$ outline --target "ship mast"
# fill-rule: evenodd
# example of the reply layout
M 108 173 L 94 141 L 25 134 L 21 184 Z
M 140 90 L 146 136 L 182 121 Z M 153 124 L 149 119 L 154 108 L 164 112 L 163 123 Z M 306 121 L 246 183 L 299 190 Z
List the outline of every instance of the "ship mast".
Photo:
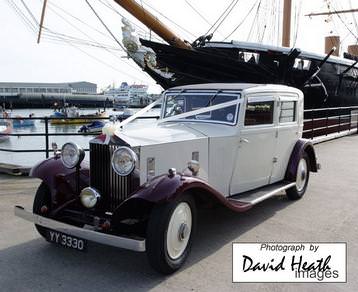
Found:
M 38 44 L 40 43 L 41 35 L 43 27 L 44 20 L 46 8 L 47 2 L 47 0 L 44 0 L 41 16 L 39 27 L 39 30 L 37 42 Z
M 153 15 L 142 6 L 137 3 L 136 1 L 132 0 L 113 0 L 140 21 L 151 30 L 153 31 L 161 37 L 167 42 L 171 45 L 179 48 L 186 49 L 192 49 L 191 45 L 183 40 L 175 34 L 167 27 Z
M 327 36 L 325 39 L 325 53 L 328 53 L 332 47 L 333 46 L 337 48 L 337 50 L 331 55 L 339 56 L 339 48 L 341 43 L 340 38 L 339 36 L 335 35 L 330 35 L 332 36 Z M 353 8 L 355 9 L 342 10 L 338 10 L 322 12 L 312 12 L 308 14 L 304 15 L 310 17 L 315 16 L 334 15 L 338 14 L 337 15 L 345 13 L 353 13 L 358 12 L 358 8 Z M 348 46 L 348 53 L 352 55 L 358 56 L 358 45 L 356 44 Z
M 292 0 L 284 0 L 283 17 L 282 42 L 282 46 L 285 47 L 290 47 L 290 42 L 291 22 L 291 16 Z
M 331 15 L 336 14 L 351 13 L 358 12 L 358 9 L 351 9 L 347 10 L 343 10 L 333 11 L 322 12 L 306 14 L 305 16 L 309 16 L 310 17 L 314 16 Z

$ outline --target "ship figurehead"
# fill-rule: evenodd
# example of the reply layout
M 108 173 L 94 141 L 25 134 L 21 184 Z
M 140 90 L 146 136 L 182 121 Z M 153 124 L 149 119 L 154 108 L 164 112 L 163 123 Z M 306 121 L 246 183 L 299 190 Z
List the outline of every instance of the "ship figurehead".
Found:
M 148 68 L 158 74 L 162 77 L 167 79 L 171 79 L 174 74 L 169 72 L 167 68 L 164 71 L 158 68 L 157 59 L 156 54 L 153 49 L 141 45 L 140 41 L 137 35 L 136 36 L 136 31 L 132 24 L 126 18 L 122 18 L 122 24 L 123 22 L 122 31 L 122 38 L 123 36 L 122 42 L 127 51 L 128 56 L 142 68 Z

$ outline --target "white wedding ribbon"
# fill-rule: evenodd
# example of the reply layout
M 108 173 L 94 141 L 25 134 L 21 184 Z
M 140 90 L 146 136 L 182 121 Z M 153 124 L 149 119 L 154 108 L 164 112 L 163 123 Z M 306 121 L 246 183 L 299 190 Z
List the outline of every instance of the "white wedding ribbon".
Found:
M 118 124 L 115 125 L 116 129 L 114 132 L 114 134 L 118 136 L 117 133 L 121 128 L 134 120 L 141 116 L 148 111 L 158 104 L 162 102 L 163 98 L 164 97 L 161 97 L 154 102 L 150 104 L 133 115 L 124 120 Z
M 168 117 L 161 120 L 157 123 L 161 123 L 168 122 L 180 119 L 184 119 L 191 116 L 198 115 L 211 111 L 212 111 L 228 107 L 239 104 L 242 102 L 239 100 L 233 100 L 231 101 L 207 107 L 202 108 L 188 112 L 187 112 L 173 116 Z M 115 130 L 113 131 L 112 129 L 114 135 L 118 136 L 123 126 L 124 126 L 141 116 L 148 111 L 158 104 L 162 102 L 163 98 L 164 97 L 162 97 L 157 100 L 146 107 L 142 109 L 133 115 L 129 117 L 120 123 L 115 125 Z M 108 132 L 106 136 L 110 136 Z
M 197 115 L 211 111 L 217 110 L 220 109 L 239 104 L 242 101 L 234 100 L 232 101 L 226 102 L 211 106 L 198 109 L 193 111 L 187 112 L 173 116 L 172 116 L 165 118 L 158 122 L 159 123 L 167 122 L 175 120 L 182 119 L 192 116 Z

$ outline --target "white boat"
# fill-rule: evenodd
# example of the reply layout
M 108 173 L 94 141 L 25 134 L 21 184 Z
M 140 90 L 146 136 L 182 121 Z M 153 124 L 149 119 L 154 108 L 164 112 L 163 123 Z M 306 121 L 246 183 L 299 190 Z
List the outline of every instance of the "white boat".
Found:
M 129 100 L 129 87 L 128 83 L 124 82 L 122 82 L 120 86 L 121 87 L 115 88 L 114 86 L 110 88 L 104 93 L 106 97 L 107 97 L 111 100 L 113 100 L 113 108 L 115 111 L 118 110 L 122 110 L 128 106 Z
M 130 86 L 129 93 L 129 107 L 139 107 L 141 108 L 147 106 L 151 101 L 151 100 L 147 92 L 148 88 L 148 86 L 147 85 L 139 84 L 134 84 Z
M 122 84 L 117 88 L 113 87 L 107 90 L 105 94 L 109 99 L 113 100 L 113 108 L 116 112 L 116 110 L 122 110 L 127 107 L 144 107 L 150 103 L 151 99 L 148 93 L 148 86 L 143 84 L 134 84 L 130 85 L 126 82 L 122 82 Z

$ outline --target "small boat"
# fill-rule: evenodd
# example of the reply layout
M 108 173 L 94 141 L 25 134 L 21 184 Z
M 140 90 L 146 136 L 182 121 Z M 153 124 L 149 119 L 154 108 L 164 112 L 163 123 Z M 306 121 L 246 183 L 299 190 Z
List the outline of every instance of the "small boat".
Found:
M 52 115 L 51 114 L 50 118 L 66 118 L 66 114 L 64 112 L 60 111 L 54 111 Z
M 124 109 L 122 114 L 118 115 L 117 116 L 118 119 L 124 120 L 135 114 L 137 111 L 133 109 L 129 108 L 125 108 L 127 109 Z
M 6 124 L 5 125 L 1 124 L 0 127 L 0 142 L 1 142 L 5 141 L 9 139 L 9 134 L 13 133 L 12 132 L 12 126 L 11 122 L 6 122 Z
M 113 111 L 122 111 L 128 107 L 124 105 L 115 105 L 114 103 L 113 107 Z
M 14 120 L 13 118 L 13 128 L 31 127 L 33 127 L 35 126 L 35 122 L 34 120 L 26 119 L 21 119 L 24 118 L 20 116 L 16 116 Z M 32 118 L 33 116 L 33 114 L 31 114 L 30 113 L 29 118 Z
M 121 122 L 122 121 L 132 116 L 138 112 L 138 109 L 127 108 L 125 109 L 121 112 L 123 113 L 110 116 L 110 120 L 119 121 Z M 151 114 L 145 115 L 149 118 L 159 118 L 159 115 L 158 110 L 151 110 L 150 113 Z M 155 109 L 157 109 L 157 106 L 154 106 Z M 159 103 L 159 107 L 161 106 Z
M 109 116 L 110 120 L 118 121 L 122 121 L 128 118 L 134 114 L 136 113 L 136 111 L 132 109 L 128 108 L 124 108 L 126 109 L 123 109 L 122 113 L 117 114 Z
M 90 114 L 80 115 L 77 107 L 73 106 L 71 107 L 65 107 L 60 110 L 61 111 L 56 111 L 50 116 L 52 125 L 60 125 L 81 124 L 87 124 L 92 122 L 96 119 L 99 118 L 106 117 L 106 112 L 104 111 L 101 112 L 99 111 L 93 114 Z
M 100 121 L 93 121 L 93 122 L 87 125 L 83 125 L 78 131 L 80 133 L 93 133 L 98 134 L 96 133 L 101 133 L 102 129 L 105 124 L 104 122 Z

